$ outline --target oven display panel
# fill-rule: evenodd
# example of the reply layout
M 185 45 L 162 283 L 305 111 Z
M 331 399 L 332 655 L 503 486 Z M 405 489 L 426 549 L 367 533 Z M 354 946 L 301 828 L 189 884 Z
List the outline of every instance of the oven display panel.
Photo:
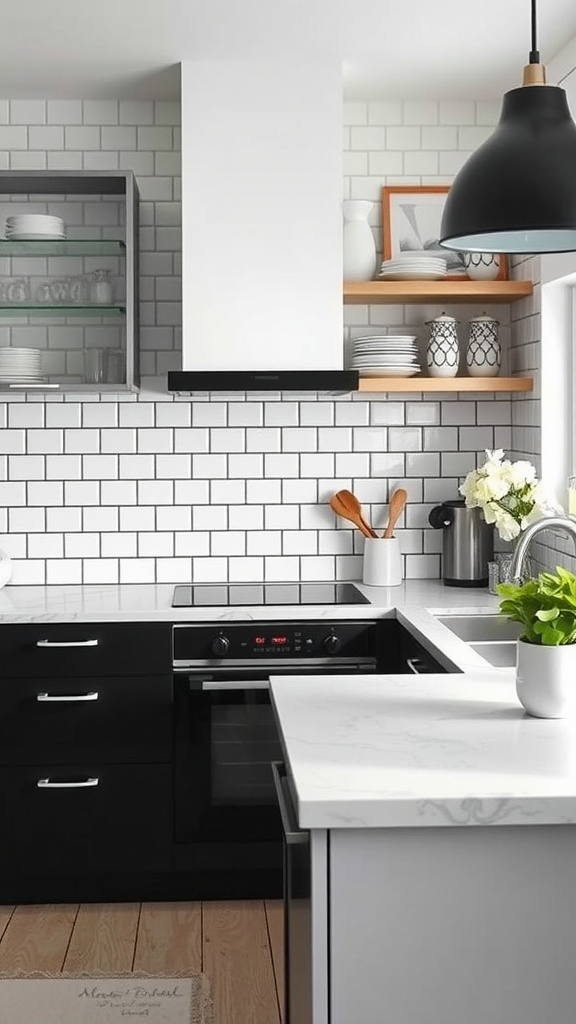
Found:
M 303 640 L 303 636 L 301 631 L 293 631 L 289 633 L 285 631 L 264 632 L 260 631 L 251 638 L 251 641 L 245 641 L 240 645 L 246 650 L 250 650 L 257 655 L 262 653 L 271 654 L 280 652 L 285 653 L 297 653 L 302 650 Z

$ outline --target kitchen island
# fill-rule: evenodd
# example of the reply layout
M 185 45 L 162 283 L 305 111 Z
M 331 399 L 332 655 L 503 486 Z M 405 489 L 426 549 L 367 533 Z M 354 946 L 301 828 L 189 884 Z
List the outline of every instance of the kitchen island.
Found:
M 352 1020 L 393 1024 L 544 1024 L 571 1024 L 576 1013 L 576 722 L 533 719 L 526 715 L 516 699 L 513 669 L 486 669 L 450 675 L 272 679 L 272 696 L 284 748 L 290 792 L 300 827 L 310 831 L 310 901 L 295 901 L 288 914 L 311 958 L 312 992 L 294 988 L 290 1024 L 348 1024 Z

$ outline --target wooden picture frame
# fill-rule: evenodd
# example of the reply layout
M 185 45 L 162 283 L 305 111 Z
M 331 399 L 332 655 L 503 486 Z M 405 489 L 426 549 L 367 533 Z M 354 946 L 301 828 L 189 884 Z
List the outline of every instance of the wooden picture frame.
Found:
M 437 244 L 444 205 L 450 186 L 431 186 L 395 185 L 382 187 L 382 211 L 383 259 L 388 260 L 402 252 L 412 250 L 422 252 L 423 250 L 448 259 L 448 273 L 447 280 L 468 280 L 461 254 L 441 247 Z M 498 280 L 507 280 L 508 274 L 507 257 L 501 253 Z

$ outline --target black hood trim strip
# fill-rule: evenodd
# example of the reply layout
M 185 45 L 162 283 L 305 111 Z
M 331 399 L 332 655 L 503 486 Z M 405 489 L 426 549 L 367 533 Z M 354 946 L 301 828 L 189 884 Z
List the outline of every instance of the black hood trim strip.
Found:
M 359 382 L 359 375 L 357 370 L 317 370 L 303 371 L 282 370 L 278 371 L 168 371 L 168 391 L 184 395 L 189 394 L 218 392 L 222 393 L 243 392 L 279 392 L 345 394 L 358 390 Z

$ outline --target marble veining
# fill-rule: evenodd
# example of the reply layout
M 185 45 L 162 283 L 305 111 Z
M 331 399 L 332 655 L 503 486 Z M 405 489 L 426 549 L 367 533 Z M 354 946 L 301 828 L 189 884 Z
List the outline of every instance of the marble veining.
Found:
M 482 826 L 576 823 L 576 721 L 534 719 L 526 715 L 516 698 L 513 669 L 486 669 L 450 675 L 404 676 L 272 677 L 271 687 L 296 797 L 300 826 L 311 828 Z

